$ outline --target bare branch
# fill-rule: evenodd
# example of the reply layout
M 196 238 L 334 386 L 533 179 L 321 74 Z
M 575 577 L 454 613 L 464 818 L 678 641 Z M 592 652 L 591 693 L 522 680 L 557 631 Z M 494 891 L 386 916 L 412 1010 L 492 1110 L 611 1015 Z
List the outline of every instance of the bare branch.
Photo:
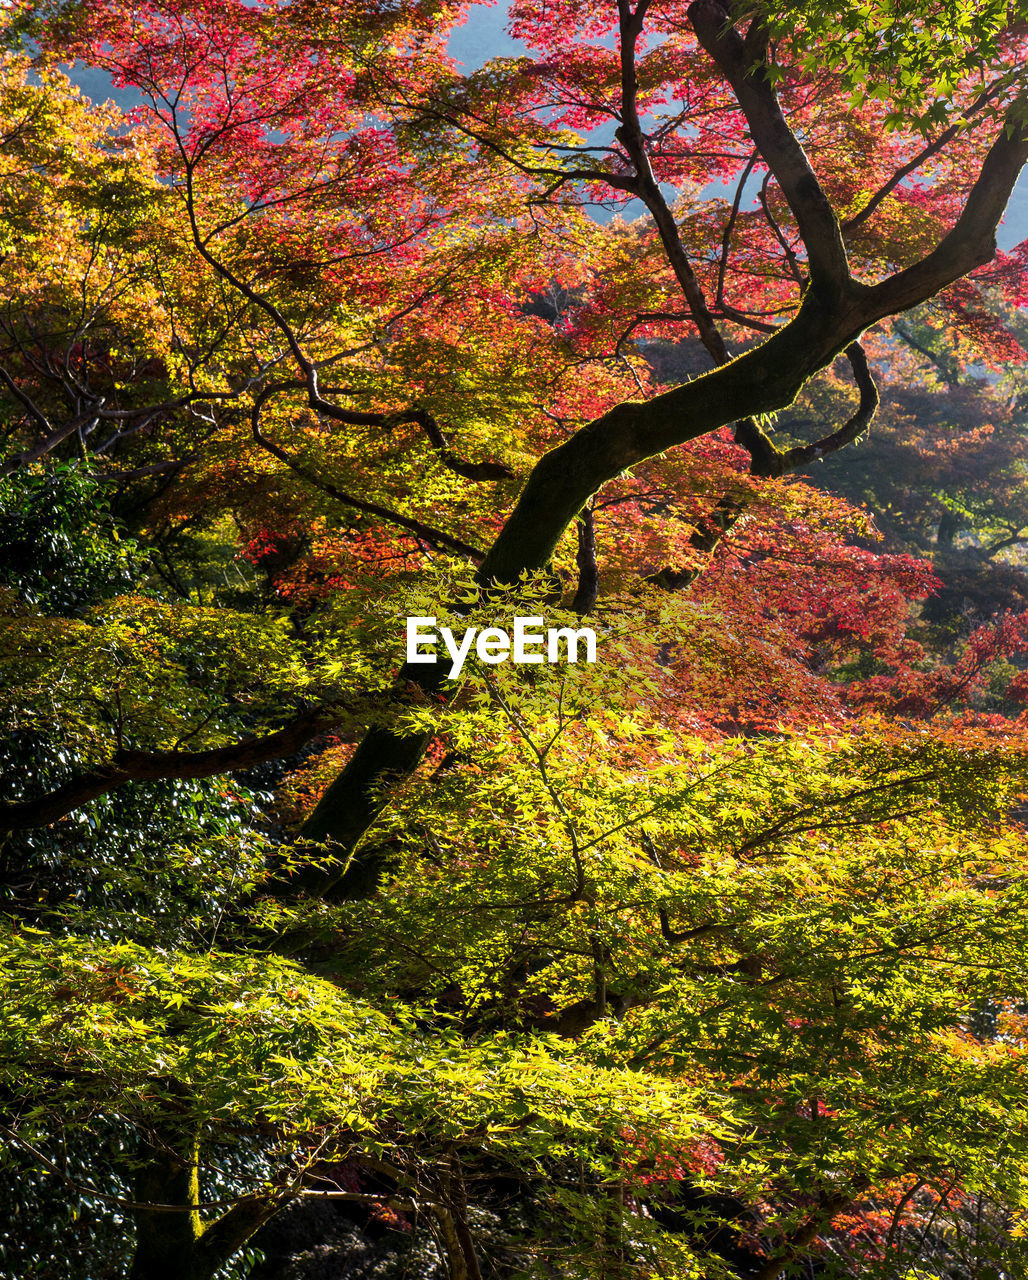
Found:
M 758 150 L 753 150 L 738 180 L 729 217 L 723 231 L 716 289 L 716 306 L 723 307 L 725 299 L 724 295 L 727 269 L 731 250 L 732 235 L 740 212 L 742 198 L 748 179 L 759 156 Z

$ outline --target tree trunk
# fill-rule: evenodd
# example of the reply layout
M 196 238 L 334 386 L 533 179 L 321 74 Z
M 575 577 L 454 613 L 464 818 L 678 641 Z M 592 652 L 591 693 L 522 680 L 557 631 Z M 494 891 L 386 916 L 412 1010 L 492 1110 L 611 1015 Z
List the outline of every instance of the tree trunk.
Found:
M 139 1203 L 152 1204 L 154 1209 L 136 1209 L 136 1244 L 128 1280 L 209 1280 L 210 1270 L 198 1269 L 197 1246 L 203 1232 L 198 1209 L 199 1191 L 196 1138 L 164 1144 L 163 1135 L 154 1141 L 144 1140 L 139 1153 L 142 1163 L 134 1182 L 134 1199 Z
M 293 1196 L 288 1192 L 241 1197 L 226 1212 L 205 1226 L 200 1217 L 199 1146 L 197 1130 L 185 1111 L 189 1094 L 177 1081 L 169 1084 L 168 1123 L 141 1141 L 138 1170 L 134 1183 L 134 1197 L 138 1206 L 135 1210 L 136 1242 L 128 1280 L 210 1280 L 232 1255 Z
M 937 535 L 937 545 L 946 548 L 952 547 L 955 536 L 960 527 L 958 519 L 954 513 L 945 507 L 941 512 Z

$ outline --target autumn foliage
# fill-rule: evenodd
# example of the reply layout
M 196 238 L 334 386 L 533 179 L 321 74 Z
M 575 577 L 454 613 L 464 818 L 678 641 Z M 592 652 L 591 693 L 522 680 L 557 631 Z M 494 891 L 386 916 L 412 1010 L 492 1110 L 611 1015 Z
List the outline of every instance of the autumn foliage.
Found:
M 1028 953 L 1023 818 L 1028 729 L 1025 245 L 996 251 L 996 228 L 1028 156 L 1025 21 L 1018 6 L 518 0 L 507 20 L 524 53 L 462 68 L 447 43 L 481 7 L 438 0 L 94 0 L 2 9 L 0 276 L 0 714 L 3 724 L 0 1124 L 7 1182 L 0 1268 L 27 1280 L 191 1280 L 304 1275 L 289 1223 L 343 1275 L 704 1280 L 834 1276 L 984 1280 L 1024 1275 L 1028 1172 L 1024 990 Z M 596 666 L 495 666 L 471 659 L 459 683 L 402 660 L 405 617 L 486 628 L 523 614 L 597 631 Z M 91 101 L 73 86 L 102 71 L 125 108 Z

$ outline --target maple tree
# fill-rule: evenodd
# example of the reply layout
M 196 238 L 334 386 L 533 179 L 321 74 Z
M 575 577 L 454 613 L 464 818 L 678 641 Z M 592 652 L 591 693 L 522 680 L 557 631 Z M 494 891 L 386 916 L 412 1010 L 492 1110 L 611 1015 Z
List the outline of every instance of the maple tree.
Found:
M 407 1240 L 391 1263 L 447 1276 L 738 1277 L 911 1274 L 911 1265 L 956 1266 L 951 1234 L 977 1214 L 968 1278 L 1021 1266 L 1026 1187 L 1024 858 L 1022 848 L 1024 614 L 981 626 L 955 654 L 926 652 L 909 615 L 938 585 L 917 539 L 876 551 L 870 516 L 799 474 L 864 437 L 880 405 L 876 374 L 894 333 L 950 386 L 978 359 L 1016 380 L 1026 255 L 995 253 L 995 229 L 1027 157 L 1024 14 L 1003 4 L 784 6 L 554 0 L 510 6 L 511 29 L 532 51 L 461 75 L 445 44 L 467 7 L 443 1 L 102 1 L 3 10 L 0 385 L 5 794 L 2 1123 L 20 1228 L 80 1199 L 90 1229 L 64 1222 L 87 1274 L 192 1280 L 252 1272 L 265 1225 L 304 1201 L 346 1206 Z M 488 626 L 515 612 L 598 629 L 598 665 L 524 670 L 470 662 L 458 686 L 432 666 L 399 666 L 406 615 Z M 995 429 L 951 442 L 912 389 L 889 400 L 934 450 L 930 511 L 905 525 L 924 534 L 940 504 L 994 528 L 1016 510 L 1019 443 L 997 404 Z M 58 68 L 75 60 L 106 71 L 140 103 L 125 115 L 81 98 Z M 0 1239 L 6 1266 L 34 1278 L 67 1273 L 28 1226 Z M 864 499 L 903 481 L 887 456 Z

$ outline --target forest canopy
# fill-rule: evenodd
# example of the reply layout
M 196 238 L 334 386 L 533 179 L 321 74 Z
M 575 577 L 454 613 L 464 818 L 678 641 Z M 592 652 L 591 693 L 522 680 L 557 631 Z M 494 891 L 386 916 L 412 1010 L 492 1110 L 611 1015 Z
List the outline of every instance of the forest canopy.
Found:
M 999 251 L 996 233 L 1028 159 L 1028 10 L 1016 3 L 514 0 L 508 29 L 527 52 L 463 68 L 447 44 L 477 6 L 433 0 L 15 0 L 0 9 L 0 751 L 0 1270 L 21 1280 L 303 1280 L 321 1275 L 439 1280 L 771 1280 L 797 1276 L 993 1280 L 1028 1276 L 1028 883 L 1024 841 L 1028 676 L 1028 241 Z M 596 633 L 596 662 L 541 664 L 404 662 L 407 618 L 506 631 L 518 617 Z M 76 88 L 86 70 L 105 74 L 125 108 Z

